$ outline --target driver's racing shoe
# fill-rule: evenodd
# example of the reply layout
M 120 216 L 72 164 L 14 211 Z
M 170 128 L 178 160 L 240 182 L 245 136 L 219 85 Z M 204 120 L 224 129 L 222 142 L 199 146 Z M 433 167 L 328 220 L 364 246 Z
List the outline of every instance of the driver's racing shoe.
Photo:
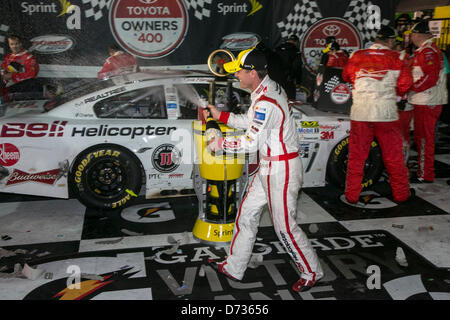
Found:
M 224 268 L 224 262 L 219 262 L 213 259 L 209 258 L 207 261 L 210 266 L 215 270 L 220 273 L 221 273 L 230 279 L 230 280 L 237 281 L 239 282 L 240 280 L 234 277 L 227 272 Z
M 297 292 L 303 292 L 307 291 L 313 287 L 316 281 L 309 280 L 303 279 L 305 278 L 301 278 L 293 285 L 292 289 Z

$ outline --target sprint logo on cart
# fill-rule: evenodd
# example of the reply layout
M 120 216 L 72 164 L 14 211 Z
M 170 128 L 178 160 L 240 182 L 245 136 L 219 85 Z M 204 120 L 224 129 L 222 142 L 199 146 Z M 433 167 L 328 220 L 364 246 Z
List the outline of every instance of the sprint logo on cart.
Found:
M 184 1 L 180 0 L 157 0 L 153 1 L 147 0 L 116 0 L 113 3 L 109 12 L 109 20 L 112 33 L 118 43 L 126 50 L 132 54 L 147 59 L 159 58 L 167 55 L 174 51 L 184 40 L 188 27 L 188 16 Z

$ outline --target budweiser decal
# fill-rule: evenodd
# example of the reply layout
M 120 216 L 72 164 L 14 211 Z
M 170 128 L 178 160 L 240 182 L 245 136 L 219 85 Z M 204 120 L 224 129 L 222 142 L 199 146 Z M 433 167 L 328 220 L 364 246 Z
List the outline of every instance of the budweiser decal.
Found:
M 3 166 L 12 166 L 16 164 L 19 161 L 20 157 L 20 153 L 18 149 L 15 145 L 8 143 L 2 143 L 4 144 L 0 144 L 0 165 Z
M 10 176 L 5 184 L 6 186 L 20 183 L 29 182 L 43 183 L 44 184 L 53 185 L 60 177 L 59 172 L 60 174 L 60 169 L 55 169 L 47 171 L 36 173 L 29 173 L 16 169 L 15 168 L 13 172 Z

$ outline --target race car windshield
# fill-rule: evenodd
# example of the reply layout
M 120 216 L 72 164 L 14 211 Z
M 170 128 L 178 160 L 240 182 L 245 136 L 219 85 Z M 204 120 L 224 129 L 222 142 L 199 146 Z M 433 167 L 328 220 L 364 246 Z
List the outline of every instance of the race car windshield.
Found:
M 69 90 L 55 97 L 46 103 L 44 107 L 47 112 L 62 105 L 68 102 L 94 92 L 114 86 L 113 81 L 109 79 L 100 81 L 96 80 L 81 81 L 70 85 Z

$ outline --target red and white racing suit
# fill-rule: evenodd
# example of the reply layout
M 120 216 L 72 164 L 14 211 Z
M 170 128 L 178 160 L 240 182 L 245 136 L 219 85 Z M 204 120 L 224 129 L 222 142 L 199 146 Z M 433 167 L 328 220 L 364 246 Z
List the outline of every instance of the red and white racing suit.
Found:
M 361 184 L 364 173 L 364 165 L 369 153 L 372 140 L 376 138 L 382 151 L 383 161 L 388 172 L 394 200 L 399 202 L 407 200 L 410 195 L 408 177 L 408 171 L 405 165 L 402 150 L 403 141 L 401 132 L 395 122 L 398 120 L 397 97 L 406 94 L 412 83 L 412 77 L 411 72 L 400 58 L 400 54 L 376 42 L 369 49 L 359 50 L 353 53 L 343 71 L 343 80 L 353 84 L 353 102 L 350 113 L 351 123 L 351 128 L 349 140 L 349 152 L 345 194 L 347 201 L 351 203 L 357 203 L 362 188 Z
M 21 82 L 25 80 L 37 78 L 36 77 L 39 71 L 39 65 L 36 59 L 31 53 L 26 50 L 22 50 L 21 52 L 16 54 L 12 53 L 8 54 L 4 59 L 1 65 L 2 73 L 10 73 L 8 67 L 12 62 L 16 62 L 22 65 L 24 69 L 23 72 L 13 72 L 11 75 L 11 80 L 5 85 L 8 87 L 17 83 Z
M 223 265 L 226 271 L 238 280 L 242 279 L 251 255 L 257 232 L 261 213 L 264 206 L 268 204 L 276 233 L 283 245 L 302 273 L 302 278 L 315 281 L 323 277 L 323 272 L 316 254 L 306 236 L 296 222 L 297 201 L 302 179 L 302 163 L 298 154 L 300 145 L 297 127 L 290 113 L 286 94 L 278 84 L 266 76 L 258 87 L 251 94 L 252 103 L 246 115 L 240 115 L 224 112 L 220 114 L 220 120 L 229 126 L 236 128 L 247 129 L 245 135 L 239 138 L 226 137 L 223 143 L 223 149 L 227 152 L 239 153 L 259 151 L 261 160 L 259 169 L 252 179 L 246 194 L 242 201 L 236 218 L 233 236 L 228 257 Z
M 136 58 L 130 54 L 126 53 L 122 51 L 117 51 L 106 60 L 102 68 L 98 73 L 98 79 L 102 79 L 108 77 L 109 77 L 123 73 L 131 72 L 135 72 L 139 71 L 139 67 L 138 67 Z
M 418 154 L 418 166 L 417 177 L 430 182 L 434 181 L 435 176 L 434 167 L 435 130 L 437 121 L 442 110 L 442 106 L 448 102 L 447 81 L 443 57 L 441 52 L 431 38 L 422 44 L 414 53 L 414 59 L 412 72 L 414 83 L 409 94 L 408 101 L 414 105 L 414 139 Z
M 327 63 L 327 67 L 344 68 L 348 61 L 348 57 L 347 55 L 344 51 L 340 50 L 335 52 L 330 52 L 329 55 Z
M 407 166 L 410 152 L 410 139 L 411 121 L 413 117 L 414 108 L 411 104 L 406 101 L 407 95 L 402 96 L 404 97 L 397 97 L 404 102 L 402 111 L 399 107 L 398 113 L 399 111 L 399 119 L 397 122 L 398 125 L 403 137 L 403 152 L 405 163 Z M 404 62 L 408 68 L 412 69 L 413 58 L 404 51 L 399 54 L 404 55 Z

